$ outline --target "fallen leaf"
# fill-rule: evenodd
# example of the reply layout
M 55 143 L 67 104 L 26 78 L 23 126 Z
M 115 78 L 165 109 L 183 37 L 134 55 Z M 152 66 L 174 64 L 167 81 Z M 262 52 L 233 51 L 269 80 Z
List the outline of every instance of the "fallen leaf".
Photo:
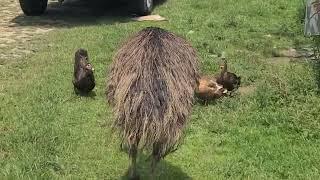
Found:
M 139 21 L 163 21 L 167 20 L 163 17 L 159 15 L 147 15 L 149 16 L 144 16 L 136 17 L 132 18 L 132 20 Z

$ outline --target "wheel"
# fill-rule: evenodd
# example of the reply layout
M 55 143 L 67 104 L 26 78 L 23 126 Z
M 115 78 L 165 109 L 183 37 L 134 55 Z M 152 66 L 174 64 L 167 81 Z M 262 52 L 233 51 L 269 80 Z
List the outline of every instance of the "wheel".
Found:
M 43 14 L 47 7 L 48 0 L 19 0 L 20 4 L 20 6 L 25 15 L 30 16 L 37 16 Z
M 154 6 L 153 0 L 135 0 L 137 4 L 136 5 L 137 9 L 136 7 L 136 13 L 139 15 L 150 15 L 153 9 L 153 4 Z

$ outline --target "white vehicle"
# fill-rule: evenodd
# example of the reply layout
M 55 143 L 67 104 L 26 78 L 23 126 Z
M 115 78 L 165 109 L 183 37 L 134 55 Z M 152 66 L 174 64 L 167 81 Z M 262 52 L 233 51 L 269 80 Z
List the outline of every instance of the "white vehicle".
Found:
M 37 16 L 43 14 L 47 8 L 48 0 L 19 0 L 21 8 L 25 15 L 30 16 Z M 151 14 L 153 7 L 153 0 L 125 0 L 127 1 L 131 1 L 134 7 L 133 7 L 136 14 L 141 15 L 147 15 Z M 133 4 L 132 1 L 135 1 Z M 60 0 L 58 1 L 62 1 L 64 0 Z

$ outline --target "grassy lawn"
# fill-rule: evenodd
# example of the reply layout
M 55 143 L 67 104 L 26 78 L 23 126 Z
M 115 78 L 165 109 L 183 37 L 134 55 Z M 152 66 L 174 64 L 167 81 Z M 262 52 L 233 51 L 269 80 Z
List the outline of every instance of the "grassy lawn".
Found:
M 242 86 L 248 86 L 248 93 L 230 98 L 224 98 L 207 106 L 196 104 L 186 130 L 184 142 L 180 149 L 161 162 L 158 169 L 159 179 L 316 179 L 320 179 L 320 101 L 318 85 L 320 69 L 311 62 L 303 61 L 288 62 L 284 61 L 276 62 L 271 58 L 272 47 L 302 47 L 310 42 L 302 36 L 301 9 L 303 5 L 301 0 L 207 0 L 170 0 L 153 11 L 167 18 L 167 22 L 131 22 L 125 18 L 98 18 L 91 25 L 81 24 L 69 29 L 61 29 L 51 33 L 36 45 L 39 51 L 34 55 L 0 66 L 0 179 L 119 179 L 125 174 L 129 159 L 124 152 L 120 152 L 117 136 L 111 133 L 112 114 L 104 95 L 107 69 L 118 47 L 129 35 L 147 26 L 157 26 L 165 28 L 187 38 L 199 52 L 203 73 L 217 72 L 219 59 L 216 55 L 226 50 L 230 69 L 242 76 Z M 87 48 L 94 67 L 97 84 L 94 97 L 82 98 L 74 96 L 72 84 L 73 58 L 75 50 L 80 47 Z M 142 178 L 148 178 L 149 168 L 145 156 L 141 154 L 140 163 Z

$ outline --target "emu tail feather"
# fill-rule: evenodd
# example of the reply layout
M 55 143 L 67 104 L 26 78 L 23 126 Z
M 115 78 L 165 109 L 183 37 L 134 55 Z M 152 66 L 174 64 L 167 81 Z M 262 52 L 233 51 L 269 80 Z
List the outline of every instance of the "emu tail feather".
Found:
M 197 86 L 199 77 L 198 70 L 198 59 L 195 51 L 187 41 L 165 30 L 158 28 L 150 27 L 142 30 L 136 35 L 129 39 L 119 50 L 115 56 L 110 71 L 107 82 L 107 89 L 106 94 L 109 102 L 113 107 L 115 115 L 114 125 L 119 131 L 122 142 L 129 147 L 136 145 L 149 150 L 156 146 L 159 157 L 163 157 L 175 149 L 179 143 L 185 126 L 193 105 L 194 91 Z

